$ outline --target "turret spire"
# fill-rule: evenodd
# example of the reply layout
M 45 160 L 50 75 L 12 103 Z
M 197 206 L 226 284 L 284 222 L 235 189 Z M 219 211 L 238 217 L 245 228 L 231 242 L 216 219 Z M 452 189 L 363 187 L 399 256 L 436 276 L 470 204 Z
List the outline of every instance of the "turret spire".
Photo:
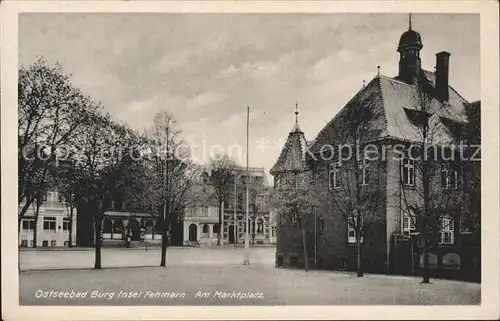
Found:
M 298 124 L 298 113 L 299 115 L 298 108 L 298 103 L 296 103 L 295 106 L 295 119 L 297 126 Z
M 295 106 L 295 124 L 293 129 L 292 132 L 302 132 L 302 131 L 299 126 L 298 121 L 298 114 L 299 116 L 298 107 L 298 103 L 296 103 Z
M 411 27 L 412 29 L 411 22 L 411 13 L 409 13 L 409 29 L 407 30 L 412 30 Z

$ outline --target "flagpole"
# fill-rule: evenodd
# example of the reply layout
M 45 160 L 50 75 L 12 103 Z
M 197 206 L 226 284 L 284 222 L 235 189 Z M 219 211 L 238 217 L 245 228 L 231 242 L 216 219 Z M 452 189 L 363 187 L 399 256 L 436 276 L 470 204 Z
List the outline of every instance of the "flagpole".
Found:
M 247 106 L 247 111 L 246 134 L 246 178 L 245 182 L 246 190 L 246 205 L 245 222 L 246 220 L 245 229 L 245 259 L 243 263 L 245 265 L 250 265 L 250 259 L 249 236 L 249 227 L 250 229 L 249 220 L 249 190 L 248 186 L 249 180 L 249 106 Z

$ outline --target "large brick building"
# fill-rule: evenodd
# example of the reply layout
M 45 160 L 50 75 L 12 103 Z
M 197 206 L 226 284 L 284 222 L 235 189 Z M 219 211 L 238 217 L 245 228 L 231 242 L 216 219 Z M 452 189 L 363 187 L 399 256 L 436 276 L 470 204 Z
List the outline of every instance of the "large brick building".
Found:
M 469 136 L 469 143 L 479 143 L 477 124 L 474 132 L 471 125 L 478 118 L 480 103 L 469 104 L 449 83 L 449 52 L 436 53 L 436 71 L 432 72 L 421 69 L 420 52 L 423 46 L 420 34 L 410 28 L 401 36 L 397 50 L 400 54 L 399 71 L 397 77 L 389 77 L 379 74 L 363 87 L 319 133 L 313 141 L 308 142 L 297 121 L 272 171 L 276 186 L 294 181 L 289 178 L 309 172 L 318 173 L 330 191 L 308 223 L 307 242 L 310 265 L 319 268 L 342 269 L 355 269 L 357 265 L 356 256 L 356 238 L 353 227 L 348 224 L 341 207 L 348 197 L 341 191 L 346 185 L 346 176 L 341 174 L 343 165 L 339 162 L 340 149 L 334 149 L 346 143 L 347 133 L 356 132 L 357 137 L 350 136 L 351 141 L 357 141 L 362 149 L 370 143 L 379 155 L 375 160 L 356 159 L 356 167 L 362 180 L 355 183 L 361 185 L 359 193 L 369 195 L 360 206 L 370 205 L 370 222 L 363 222 L 362 252 L 364 258 L 362 264 L 364 271 L 407 273 L 418 273 L 421 263 L 421 247 L 418 236 L 418 227 L 407 213 L 411 208 L 407 200 L 418 203 L 421 196 L 416 191 L 423 181 L 415 174 L 417 164 L 409 157 L 408 148 L 412 143 L 418 143 L 421 135 L 419 122 L 423 119 L 433 126 L 434 144 L 447 147 Z M 432 185 L 437 195 L 452 195 L 455 199 L 468 200 L 469 204 L 449 202 L 445 210 L 453 214 L 441 217 L 441 229 L 436 232 L 436 237 L 430 248 L 430 267 L 438 274 L 479 275 L 480 253 L 478 233 L 480 188 L 479 178 L 480 162 L 474 162 L 461 166 L 459 170 L 444 166 L 433 176 Z M 302 266 L 304 262 L 300 230 L 290 213 L 280 213 L 280 223 L 278 227 L 276 266 Z M 415 104 L 422 92 L 429 98 L 427 113 L 421 112 Z M 326 150 L 334 151 L 325 157 Z M 347 165 L 351 160 L 344 160 Z

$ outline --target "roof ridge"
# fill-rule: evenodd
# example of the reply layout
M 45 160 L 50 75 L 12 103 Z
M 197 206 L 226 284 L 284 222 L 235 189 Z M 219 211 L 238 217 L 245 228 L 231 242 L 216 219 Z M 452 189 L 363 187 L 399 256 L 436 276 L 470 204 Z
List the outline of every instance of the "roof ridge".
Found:
M 379 84 L 380 93 L 382 105 L 382 109 L 384 117 L 385 127 L 385 132 L 387 136 L 389 133 L 388 117 L 386 109 L 386 104 L 384 96 L 384 89 L 382 85 L 382 83 L 379 79 L 378 85 Z M 386 77 L 384 76 L 384 78 L 388 78 Z

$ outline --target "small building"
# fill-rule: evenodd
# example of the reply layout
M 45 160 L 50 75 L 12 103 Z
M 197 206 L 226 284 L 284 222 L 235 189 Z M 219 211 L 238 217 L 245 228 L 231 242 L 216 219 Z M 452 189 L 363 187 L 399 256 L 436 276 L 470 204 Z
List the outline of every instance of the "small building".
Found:
M 76 245 L 76 226 L 77 222 L 75 213 L 72 217 L 70 208 L 64 200 L 63 195 L 56 190 L 45 192 L 42 198 L 38 213 L 38 219 L 36 219 L 36 202 L 31 206 L 28 209 L 20 223 L 19 244 L 20 247 L 35 247 L 35 242 L 34 238 L 36 229 L 36 247 L 59 247 L 72 245 Z M 22 203 L 18 206 L 22 207 L 25 203 Z M 71 240 L 70 237 L 70 229 L 71 231 Z
M 172 225 L 172 245 L 197 246 L 207 246 L 216 245 L 219 231 L 218 208 L 217 201 L 213 187 L 205 183 L 201 182 L 193 187 L 196 196 L 185 210 L 184 215 L 178 222 Z

